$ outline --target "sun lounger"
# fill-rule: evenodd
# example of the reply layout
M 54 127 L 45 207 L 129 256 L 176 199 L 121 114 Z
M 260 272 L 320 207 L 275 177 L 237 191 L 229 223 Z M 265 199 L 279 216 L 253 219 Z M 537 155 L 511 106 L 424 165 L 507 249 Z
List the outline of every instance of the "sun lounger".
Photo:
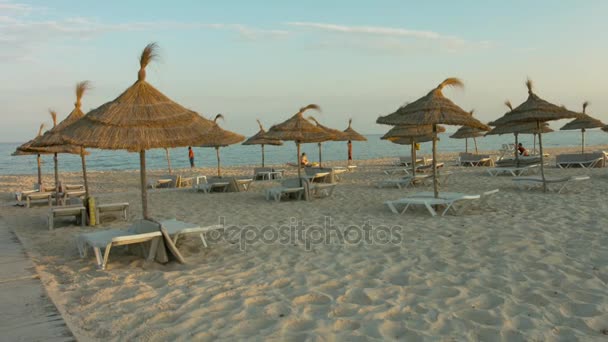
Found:
M 302 199 L 305 195 L 305 193 L 308 182 L 305 178 L 301 180 L 296 178 L 291 178 L 289 179 L 285 179 L 282 181 L 280 186 L 267 189 L 266 188 L 265 195 L 266 200 L 273 200 L 278 202 L 285 196 L 295 196 L 298 200 Z
M 499 192 L 499 189 L 495 189 L 488 191 L 486 191 L 479 195 L 479 201 L 470 201 L 462 202 L 470 204 L 477 203 L 479 208 L 486 206 L 488 201 L 491 197 Z M 465 194 L 453 192 L 440 192 L 440 197 L 444 199 L 458 199 Z M 434 192 L 418 192 L 407 196 L 407 198 L 414 197 L 430 198 L 434 197 Z M 469 206 L 459 206 L 460 210 L 456 210 L 456 208 L 453 204 L 450 209 L 456 213 L 461 213 L 465 211 Z M 469 196 L 477 196 L 475 195 L 466 195 Z
M 409 170 L 411 170 L 407 167 L 394 167 L 392 168 L 383 170 L 383 173 L 387 175 L 393 175 L 399 173 L 403 173 L 407 175 L 411 174 L 410 173 Z
M 248 191 L 253 181 L 253 179 L 235 179 L 236 185 L 239 189 L 239 193 L 241 191 Z
M 162 234 L 157 223 L 145 220 L 139 220 L 126 230 L 121 230 L 111 229 L 82 234 L 77 238 L 77 244 L 80 255 L 82 258 L 86 257 L 88 248 L 93 248 L 96 258 L 98 267 L 103 270 L 107 265 L 111 248 L 118 246 L 127 246 L 135 244 L 139 244 L 142 249 L 143 255 L 147 255 L 147 260 L 152 261 L 159 251 L 163 255 L 165 260 L 167 260 L 164 251 L 164 245 L 158 249 L 162 239 Z
M 587 153 L 583 154 L 564 154 L 556 156 L 556 163 L 557 167 L 562 168 L 570 168 L 574 167 L 587 168 L 604 167 L 605 154 L 601 153 Z
M 480 198 L 480 195 L 469 195 L 457 193 L 440 193 L 440 198 L 435 198 L 429 193 L 425 192 L 425 193 L 414 194 L 394 201 L 386 201 L 385 203 L 394 214 L 403 214 L 410 206 L 417 205 L 423 205 L 432 216 L 437 216 L 437 213 L 433 207 L 438 205 L 445 206 L 445 208 L 440 215 L 443 216 L 450 210 L 457 212 L 454 208 L 454 204 L 461 201 L 476 200 Z M 400 212 L 397 208 L 397 205 L 402 205 L 405 207 Z
M 514 177 L 521 176 L 528 173 L 535 173 L 538 171 L 540 164 L 531 165 L 519 167 L 497 167 L 485 169 L 490 176 L 497 176 L 503 174 L 511 175 Z
M 83 206 L 68 206 L 64 207 L 57 207 L 49 209 L 48 220 L 48 226 L 49 230 L 54 230 L 54 220 L 59 217 L 75 217 L 77 223 L 84 227 L 86 220 L 86 208 Z
M 401 156 L 397 162 L 395 162 L 395 165 L 400 166 L 411 166 L 412 160 L 411 156 Z M 416 165 L 420 165 L 419 164 L 423 165 L 427 163 L 427 159 L 419 157 L 417 157 L 416 160 Z
M 34 193 L 38 193 L 40 191 L 36 189 L 33 190 L 26 190 L 18 192 L 14 192 L 15 200 L 20 203 L 25 199 L 27 195 Z
M 189 234 L 198 234 L 200 237 L 204 247 L 208 247 L 207 243 L 203 234 L 210 231 L 225 229 L 222 225 L 213 225 L 202 227 L 197 225 L 176 220 L 175 218 L 170 220 L 166 220 L 161 222 L 162 227 L 165 228 L 168 233 L 172 238 L 173 243 L 176 245 L 179 237 Z
M 97 222 L 101 224 L 101 215 L 105 213 L 117 212 L 122 214 L 123 219 L 126 221 L 128 216 L 129 203 L 125 202 L 120 203 L 97 204 L 95 208 L 97 221 Z
M 312 196 L 315 197 L 328 197 L 332 196 L 334 190 L 337 184 L 333 183 L 316 183 L 310 185 L 310 191 Z
M 419 173 L 419 172 L 422 173 L 432 172 L 433 168 L 433 163 L 419 166 L 416 167 L 416 172 Z M 437 164 L 436 168 L 438 169 L 443 167 L 444 165 L 444 163 L 437 163 Z
M 591 178 L 588 176 L 572 176 L 570 177 L 562 177 L 558 178 L 546 177 L 545 180 L 549 189 L 554 185 L 557 190 L 557 193 L 561 193 L 565 189 L 567 185 L 576 182 L 588 180 Z M 543 182 L 541 176 L 536 176 L 534 177 L 521 177 L 513 178 L 513 182 L 520 188 L 529 190 L 543 186 Z
M 400 189 L 409 187 L 411 185 L 415 185 L 420 183 L 424 183 L 423 184 L 431 178 L 431 175 L 428 174 L 424 175 L 418 175 L 414 176 L 410 175 L 397 179 L 389 179 L 381 181 L 377 184 L 377 188 L 389 187 L 393 187 L 395 186 Z
M 85 190 L 84 185 L 80 184 L 66 184 L 62 186 L 62 187 L 64 191 L 72 191 L 81 190 Z
M 52 193 L 50 192 L 34 192 L 36 193 L 31 193 L 26 195 L 26 208 L 30 208 L 33 201 L 43 202 L 47 202 L 49 206 L 52 206 Z
M 82 200 L 83 200 L 86 194 L 87 193 L 83 190 L 74 190 L 76 191 L 70 190 L 72 191 L 66 191 L 62 193 L 60 193 L 60 201 L 63 206 L 70 204 L 71 200 L 78 198 Z
M 216 191 L 219 192 L 227 192 L 230 182 L 226 181 L 227 182 L 218 182 L 199 184 L 198 187 L 198 191 L 201 191 L 205 193 L 208 193 Z
M 490 156 L 491 155 L 481 155 L 466 153 L 461 153 L 459 157 L 458 164 L 461 166 L 494 166 L 494 162 Z

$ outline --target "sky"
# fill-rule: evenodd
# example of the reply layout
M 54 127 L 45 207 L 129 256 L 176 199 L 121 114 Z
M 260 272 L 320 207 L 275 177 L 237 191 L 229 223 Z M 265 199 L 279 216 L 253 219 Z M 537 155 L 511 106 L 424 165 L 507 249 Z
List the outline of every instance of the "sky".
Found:
M 486 123 L 506 113 L 504 102 L 508 98 L 515 106 L 525 100 L 527 93 L 524 83 L 528 77 L 534 81 L 536 94 L 549 101 L 579 111 L 584 101 L 591 101 L 587 113 L 608 123 L 608 100 L 605 89 L 608 21 L 608 1 L 519 1 L 407 1 L 403 0 L 369 1 L 279 1 L 138 1 L 26 1 L 0 0 L 0 109 L 5 118 L 0 128 L 0 142 L 24 142 L 34 137 L 41 122 L 51 125 L 48 109 L 55 109 L 62 120 L 73 108 L 75 83 L 88 79 L 94 87 L 81 101 L 86 112 L 114 99 L 136 80 L 139 54 L 149 42 L 158 42 L 161 59 L 147 68 L 147 81 L 173 100 L 209 118 L 220 112 L 225 116 L 222 127 L 247 135 L 256 133 L 258 118 L 267 127 L 283 121 L 308 103 L 321 105 L 321 113 L 310 112 L 324 125 L 344 130 L 350 117 L 356 130 L 368 134 L 385 132 L 391 127 L 375 124 L 375 120 L 424 95 L 448 76 L 463 79 L 465 89 L 445 89 L 444 94 L 466 110 L 475 109 L 475 116 Z

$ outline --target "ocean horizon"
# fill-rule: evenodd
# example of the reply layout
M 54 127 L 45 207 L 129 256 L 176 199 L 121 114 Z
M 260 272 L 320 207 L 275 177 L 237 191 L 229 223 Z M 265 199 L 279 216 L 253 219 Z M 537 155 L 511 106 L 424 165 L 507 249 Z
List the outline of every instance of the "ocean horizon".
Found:
M 89 149 L 90 154 L 87 158 L 87 170 L 94 171 L 135 170 L 139 169 L 139 154 L 120 150 L 109 150 Z M 368 142 L 353 142 L 353 159 L 368 159 L 406 155 L 410 154 L 409 145 L 397 145 L 381 139 L 382 134 L 367 134 Z M 36 156 L 10 156 L 21 143 L 0 143 L 0 175 L 20 175 L 37 173 Z M 250 146 L 236 144 L 220 149 L 221 166 L 261 165 L 261 147 L 256 145 Z M 581 145 L 581 131 L 557 131 L 543 135 L 543 146 L 547 148 L 566 147 L 576 147 Z M 296 161 L 296 148 L 294 142 L 288 141 L 282 146 L 265 146 L 265 164 L 282 164 Z M 332 161 L 347 160 L 346 142 L 325 142 L 322 146 L 322 161 Z M 479 151 L 500 149 L 502 144 L 515 142 L 513 135 L 478 137 L 477 142 Z M 465 151 L 465 140 L 448 138 L 452 133 L 439 134 L 438 153 Z M 209 148 L 194 147 L 196 167 L 215 167 L 217 163 L 215 149 Z M 147 150 L 146 157 L 147 169 L 152 170 L 167 169 L 167 163 L 164 149 Z M 82 170 L 80 156 L 65 154 L 59 154 L 59 171 L 73 172 Z M 172 169 L 189 168 L 187 147 L 169 149 Z M 586 146 L 600 145 L 608 143 L 608 133 L 597 130 L 587 132 L 585 138 Z M 307 154 L 311 162 L 319 161 L 317 144 L 302 144 L 301 151 Z M 53 173 L 53 164 L 52 155 L 42 155 L 42 173 Z M 532 135 L 520 135 L 519 141 L 532 151 L 534 141 Z M 419 153 L 431 155 L 431 142 L 422 143 Z M 469 139 L 469 151 L 474 151 L 473 139 Z

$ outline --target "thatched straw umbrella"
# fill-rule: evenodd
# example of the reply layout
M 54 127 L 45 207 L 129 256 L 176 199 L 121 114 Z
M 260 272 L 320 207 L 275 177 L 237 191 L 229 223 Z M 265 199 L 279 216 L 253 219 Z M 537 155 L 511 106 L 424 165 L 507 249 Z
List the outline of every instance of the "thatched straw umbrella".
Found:
M 485 136 L 485 134 L 489 129 L 474 128 L 466 126 L 462 126 L 462 127 L 458 129 L 455 133 L 450 136 L 450 138 L 459 139 L 465 139 L 465 153 L 468 153 L 468 139 L 471 138 L 473 139 L 475 148 L 475 153 L 478 153 L 477 143 L 476 142 L 476 138 Z M 474 109 L 469 112 L 473 115 Z
M 562 119 L 583 117 L 581 114 L 570 111 L 565 108 L 550 103 L 537 96 L 533 91 L 532 81 L 528 79 L 525 84 L 528 90 L 528 99 L 517 107 L 500 118 L 489 124 L 495 126 L 513 123 L 517 123 L 532 122 L 536 123 L 539 130 L 538 139 L 539 137 L 540 160 L 541 176 L 543 183 L 543 192 L 547 191 L 544 169 L 544 159 L 542 141 L 542 135 L 540 129 L 543 122 Z
M 51 146 L 44 148 L 36 148 L 30 147 L 38 138 L 42 136 L 42 131 L 44 128 L 44 124 L 41 124 L 38 131 L 37 137 L 17 147 L 15 151 L 10 155 L 14 156 L 33 155 L 37 155 L 37 171 L 38 185 L 41 186 L 42 184 L 41 167 L 41 155 L 44 154 L 69 153 L 72 154 L 80 154 L 80 148 L 71 145 Z
M 380 138 L 383 140 L 388 140 L 394 143 L 404 145 L 411 145 L 411 158 L 412 174 L 415 175 L 416 165 L 416 143 L 431 141 L 433 140 L 428 138 L 433 136 L 433 129 L 432 125 L 421 126 L 413 125 L 396 125 L 384 135 Z M 436 126 L 437 133 L 442 133 L 446 131 L 445 127 L 441 126 Z
M 307 118 L 312 121 L 316 124 L 316 126 L 327 132 L 333 138 L 326 140 L 329 141 L 345 141 L 345 137 L 343 132 L 336 129 L 330 128 L 319 123 L 314 117 L 310 116 Z M 322 142 L 318 142 L 319 162 L 319 167 L 322 167 Z
M 64 129 L 84 116 L 84 114 L 81 109 L 81 101 L 83 96 L 88 89 L 90 89 L 90 85 L 89 81 L 78 82 L 75 89 L 76 101 L 74 104 L 74 108 L 64 120 L 35 141 L 32 145 L 34 147 L 42 147 L 57 146 L 65 144 L 70 144 L 62 137 L 61 133 Z M 86 161 L 85 156 L 88 154 L 81 145 L 79 148 L 80 152 L 85 190 L 85 198 L 89 198 L 89 190 L 86 169 Z M 56 113 L 53 119 L 56 120 Z M 56 174 L 56 182 L 58 177 Z
M 392 125 L 432 125 L 433 129 L 433 134 L 436 138 L 438 124 L 457 125 L 485 129 L 487 126 L 474 118 L 468 113 L 443 96 L 442 89 L 447 86 L 458 87 L 463 87 L 463 83 L 458 78 L 448 78 L 427 94 L 421 98 L 413 102 L 403 106 L 393 113 L 377 119 L 377 123 Z M 434 194 L 436 198 L 439 196 L 436 166 L 437 166 L 436 149 L 436 141 L 433 139 L 433 172 Z
M 560 130 L 581 130 L 581 153 L 584 154 L 585 142 L 585 132 L 587 129 L 600 128 L 606 126 L 601 121 L 590 116 L 586 114 L 586 109 L 589 104 L 586 100 L 583 104 L 583 112 L 584 117 L 578 118 L 570 122 L 563 126 Z
M 202 117 L 192 110 L 187 109 L 171 100 L 151 85 L 145 80 L 146 74 L 145 68 L 153 60 L 157 58 L 157 45 L 153 43 L 146 46 L 140 57 L 140 69 L 138 73 L 138 80 L 114 100 L 106 103 L 95 109 L 62 131 L 62 135 L 68 142 L 85 147 L 139 152 L 140 158 L 141 191 L 143 216 L 146 220 L 150 218 L 148 211 L 145 166 L 145 150 L 157 148 L 195 146 L 207 142 L 207 133 L 213 126 L 213 122 Z
M 326 141 L 332 138 L 331 134 L 313 124 L 303 117 L 303 113 L 310 109 L 320 110 L 319 106 L 315 104 L 310 104 L 302 108 L 289 119 L 282 123 L 272 126 L 267 133 L 267 137 L 287 141 L 294 141 L 296 145 L 297 155 L 298 178 L 301 178 L 301 169 L 300 146 L 303 143 L 312 143 Z
M 241 142 L 246 138 L 239 134 L 229 131 L 223 129 L 217 125 L 217 119 L 224 119 L 224 115 L 218 113 L 213 121 L 215 125 L 208 133 L 208 142 L 198 145 L 201 147 L 212 147 L 216 149 L 217 165 L 217 173 L 218 177 L 221 177 L 220 155 L 219 151 L 220 147 L 224 147 Z
M 347 129 L 344 130 L 343 133 L 342 137 L 345 139 L 341 141 L 347 141 L 348 160 L 347 162 L 349 166 L 352 160 L 352 141 L 368 141 L 365 137 L 354 130 L 351 125 L 352 125 L 352 118 L 349 120 Z
M 547 133 L 554 132 L 554 130 L 550 128 L 548 123 L 542 123 L 540 129 L 538 127 L 536 123 L 532 122 L 526 123 L 515 123 L 497 126 L 485 134 L 488 135 L 493 135 L 514 134 L 515 140 L 515 147 L 514 154 L 516 162 L 516 166 L 519 167 L 520 163 L 518 149 L 518 138 L 520 134 L 531 134 L 535 137 L 540 133 Z
M 265 166 L 265 151 L 264 149 L 265 145 L 281 146 L 284 143 L 280 140 L 267 138 L 267 134 L 259 120 L 256 120 L 259 126 L 260 130 L 256 134 L 245 141 L 241 145 L 261 145 L 262 168 Z

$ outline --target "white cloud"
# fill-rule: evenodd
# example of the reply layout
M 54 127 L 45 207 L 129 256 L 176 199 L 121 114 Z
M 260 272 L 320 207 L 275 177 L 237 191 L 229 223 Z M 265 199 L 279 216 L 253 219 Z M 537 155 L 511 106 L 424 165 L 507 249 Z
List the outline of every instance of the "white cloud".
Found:
M 240 24 L 208 23 L 167 21 L 108 23 L 81 17 L 71 17 L 52 20 L 33 18 L 29 13 L 36 9 L 28 5 L 8 2 L 0 0 L 0 57 L 0 61 L 9 61 L 30 60 L 36 51 L 40 51 L 44 45 L 68 39 L 88 40 L 104 34 L 115 32 L 174 30 L 223 30 L 235 33 L 242 40 L 274 39 L 288 36 L 288 31 L 280 30 L 255 28 Z
M 299 28 L 310 29 L 343 35 L 348 35 L 352 40 L 346 44 L 377 50 L 401 52 L 409 52 L 410 50 L 422 47 L 425 49 L 439 49 L 452 52 L 466 48 L 477 47 L 486 47 L 491 44 L 488 42 L 471 42 L 459 37 L 444 35 L 434 31 L 375 26 L 350 26 L 327 23 L 309 22 L 287 22 L 286 25 Z M 320 44 L 327 46 L 333 45 L 340 46 L 345 45 L 344 40 L 336 40 L 331 43 L 325 42 Z

